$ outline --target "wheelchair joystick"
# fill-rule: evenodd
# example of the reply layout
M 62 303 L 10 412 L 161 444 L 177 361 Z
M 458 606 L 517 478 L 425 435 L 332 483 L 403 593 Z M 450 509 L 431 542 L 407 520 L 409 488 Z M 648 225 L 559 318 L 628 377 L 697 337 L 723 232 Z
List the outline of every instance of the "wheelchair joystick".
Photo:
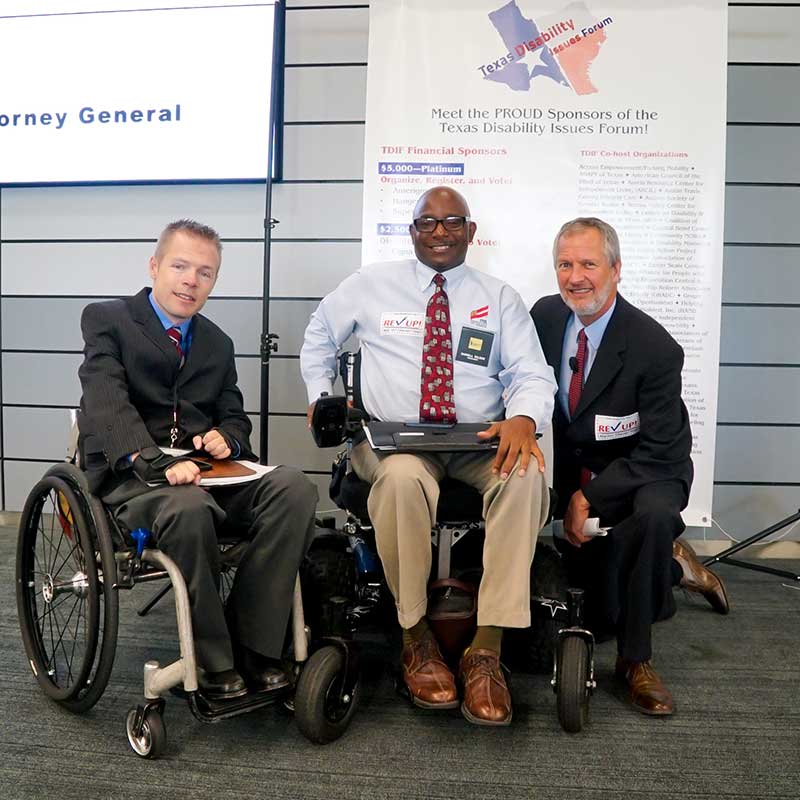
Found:
M 373 575 L 379 572 L 379 567 L 375 556 L 367 545 L 364 539 L 360 536 L 354 535 L 349 535 L 349 542 L 355 558 L 356 566 L 358 573 L 364 575 Z
M 148 529 L 142 528 L 138 528 L 130 533 L 131 537 L 136 543 L 136 558 L 141 559 L 144 550 L 152 533 Z

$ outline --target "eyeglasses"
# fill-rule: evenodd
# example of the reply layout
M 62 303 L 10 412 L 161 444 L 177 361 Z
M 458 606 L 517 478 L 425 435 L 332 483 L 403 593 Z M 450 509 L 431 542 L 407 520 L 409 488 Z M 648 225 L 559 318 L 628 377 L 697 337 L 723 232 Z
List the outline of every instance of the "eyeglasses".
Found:
M 435 230 L 440 222 L 443 226 L 446 231 L 457 231 L 462 229 L 466 223 L 470 222 L 470 217 L 466 216 L 450 216 L 443 218 L 423 217 L 413 220 L 414 226 L 419 233 L 431 233 Z

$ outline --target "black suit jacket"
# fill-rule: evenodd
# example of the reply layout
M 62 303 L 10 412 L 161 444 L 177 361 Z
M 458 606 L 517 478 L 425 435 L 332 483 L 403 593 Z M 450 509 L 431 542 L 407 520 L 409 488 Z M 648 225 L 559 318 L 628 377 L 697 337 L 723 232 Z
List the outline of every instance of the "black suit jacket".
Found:
M 600 517 L 611 519 L 624 514 L 637 488 L 654 481 L 677 480 L 683 484 L 687 499 L 693 476 L 693 468 L 690 456 L 692 441 L 688 414 L 681 397 L 681 371 L 683 364 L 683 350 L 659 323 L 617 295 L 616 307 L 610 319 L 572 420 L 568 419 L 557 397 L 554 415 L 554 486 L 559 499 L 557 513 L 562 512 L 580 484 L 580 471 L 583 466 L 597 475 L 582 491 Z M 540 299 L 531 312 L 545 356 L 559 381 L 563 338 L 571 312 L 558 294 Z M 596 416 L 624 417 L 639 413 L 640 431 L 632 436 L 597 441 Z
M 126 456 L 149 446 L 169 446 L 175 393 L 177 397 L 179 437 L 174 446 L 192 448 L 192 437 L 217 427 L 240 443 L 242 458 L 255 458 L 250 449 L 249 437 L 252 425 L 244 412 L 242 395 L 238 388 L 232 340 L 217 326 L 199 313 L 193 320 L 191 345 L 184 366 L 180 368 L 178 355 L 148 299 L 150 289 L 144 289 L 132 297 L 90 304 L 83 310 L 81 325 L 85 345 L 83 362 L 79 370 L 82 392 L 79 427 L 82 462 L 93 491 L 105 494 L 131 473 Z

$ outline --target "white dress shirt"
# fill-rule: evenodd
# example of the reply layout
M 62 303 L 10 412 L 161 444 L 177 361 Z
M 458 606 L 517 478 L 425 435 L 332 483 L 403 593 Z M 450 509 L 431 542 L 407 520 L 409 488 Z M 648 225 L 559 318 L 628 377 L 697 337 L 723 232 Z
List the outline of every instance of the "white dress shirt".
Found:
M 324 298 L 310 319 L 301 353 L 301 370 L 311 404 L 324 392 L 331 393 L 337 374 L 337 354 L 342 344 L 353 334 L 359 339 L 361 355 L 361 395 L 366 412 L 382 421 L 414 422 L 419 420 L 421 362 L 427 304 L 435 288 L 432 278 L 437 272 L 415 260 L 366 265 L 344 280 L 334 291 Z M 498 279 L 462 264 L 443 273 L 449 302 L 453 347 L 454 389 L 457 418 L 462 422 L 486 422 L 523 414 L 535 420 L 537 432 L 544 430 L 551 421 L 556 385 L 552 369 L 546 362 L 531 318 L 516 290 Z M 462 338 L 473 332 L 487 345 L 485 363 L 467 363 L 455 357 Z

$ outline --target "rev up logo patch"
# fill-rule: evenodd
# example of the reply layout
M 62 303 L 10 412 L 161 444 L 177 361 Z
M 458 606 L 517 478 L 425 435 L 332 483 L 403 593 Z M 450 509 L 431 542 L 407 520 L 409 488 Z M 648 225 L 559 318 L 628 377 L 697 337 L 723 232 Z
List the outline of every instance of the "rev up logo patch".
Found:
M 595 415 L 595 433 L 596 441 L 601 441 L 617 439 L 633 436 L 639 433 L 640 427 L 640 419 L 638 411 L 632 414 L 622 417 L 599 415 Z
M 381 316 L 381 335 L 423 336 L 424 332 L 425 324 L 424 314 L 415 312 L 383 312 Z

